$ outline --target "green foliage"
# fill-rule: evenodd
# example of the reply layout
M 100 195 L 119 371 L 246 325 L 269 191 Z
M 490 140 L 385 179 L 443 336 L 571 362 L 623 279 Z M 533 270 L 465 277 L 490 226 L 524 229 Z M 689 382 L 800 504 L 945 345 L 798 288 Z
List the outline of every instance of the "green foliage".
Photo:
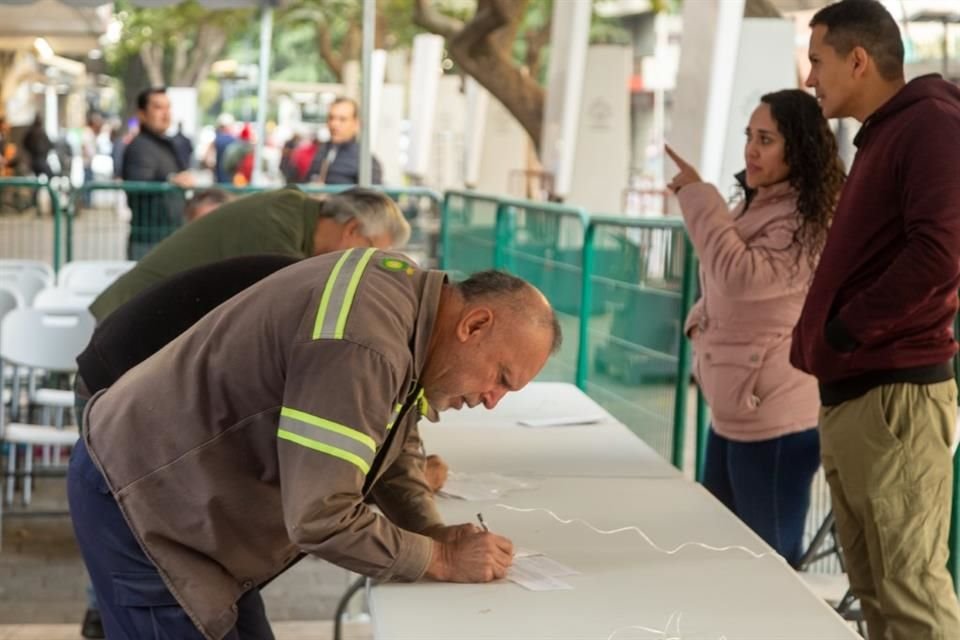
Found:
M 236 33 L 256 19 L 256 9 L 217 10 L 209 10 L 203 7 L 194 0 L 188 0 L 179 4 L 161 8 L 142 8 L 135 6 L 128 0 L 117 0 L 115 4 L 115 16 L 122 25 L 120 40 L 108 50 L 107 54 L 112 64 L 120 64 L 127 57 L 138 54 L 143 45 L 149 43 L 162 43 L 166 47 L 171 47 L 185 38 L 196 46 L 196 36 L 200 25 L 204 23 L 219 25 L 229 34 Z

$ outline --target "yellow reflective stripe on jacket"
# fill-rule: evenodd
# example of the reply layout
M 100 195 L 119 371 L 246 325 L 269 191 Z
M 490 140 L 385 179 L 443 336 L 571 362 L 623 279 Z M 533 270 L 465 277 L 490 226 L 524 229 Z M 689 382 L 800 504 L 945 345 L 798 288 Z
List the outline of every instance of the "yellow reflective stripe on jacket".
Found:
M 370 248 L 363 251 L 352 249 L 346 251 L 336 263 L 325 285 L 317 313 L 312 338 L 342 339 L 350 309 L 363 272 L 376 249 Z
M 377 249 L 370 248 L 364 252 L 352 275 L 348 284 L 346 295 L 337 320 L 334 339 L 342 339 L 348 315 L 362 274 L 366 266 Z
M 376 451 L 376 443 L 370 436 L 335 422 L 287 407 L 282 407 L 278 427 L 278 437 L 295 443 L 339 458 L 354 463 L 364 474 L 368 472 Z
M 421 389 L 417 397 L 417 404 L 420 415 L 423 416 L 427 415 L 429 413 L 430 407 L 429 403 L 425 395 L 425 390 Z
M 396 421 L 403 406 L 403 403 L 397 403 L 393 412 L 391 415 L 386 427 L 388 431 L 394 426 Z

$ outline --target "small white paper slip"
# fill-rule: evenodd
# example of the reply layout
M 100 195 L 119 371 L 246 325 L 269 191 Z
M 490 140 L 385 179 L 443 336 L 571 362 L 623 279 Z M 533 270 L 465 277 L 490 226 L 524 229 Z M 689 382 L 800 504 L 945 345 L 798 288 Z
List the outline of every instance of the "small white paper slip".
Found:
M 525 569 L 532 569 L 543 575 L 554 578 L 576 575 L 581 573 L 556 561 L 544 555 L 532 555 L 522 558 Z
M 539 572 L 534 564 L 529 562 L 533 557 L 517 558 L 508 570 L 507 579 L 529 590 L 536 591 L 569 590 L 574 589 L 571 585 L 556 578 Z
M 518 425 L 529 427 L 572 426 L 594 424 L 603 421 L 606 416 L 598 414 L 597 415 L 579 416 L 560 416 L 522 419 L 518 421 Z

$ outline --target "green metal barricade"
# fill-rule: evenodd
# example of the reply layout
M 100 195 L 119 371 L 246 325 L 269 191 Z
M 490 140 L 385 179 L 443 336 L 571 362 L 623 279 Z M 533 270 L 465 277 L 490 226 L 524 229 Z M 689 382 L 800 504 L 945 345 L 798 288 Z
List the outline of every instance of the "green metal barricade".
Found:
M 565 336 L 560 352 L 550 359 L 538 379 L 575 382 L 578 352 L 577 337 L 580 332 L 580 318 L 583 245 L 589 217 L 583 208 L 547 203 L 508 199 L 500 199 L 497 210 L 496 243 L 494 254 L 494 267 L 513 273 L 538 287 L 550 301 L 556 312 Z
M 184 224 L 183 210 L 191 192 L 169 183 L 118 181 L 88 183 L 73 193 L 66 223 L 66 259 L 138 259 Z M 394 188 L 376 186 L 397 201 L 412 226 L 412 237 L 405 250 L 422 262 L 428 264 L 437 251 L 441 196 L 433 190 L 418 187 Z M 348 189 L 354 185 L 296 185 L 304 191 L 313 194 L 335 193 Z M 233 187 L 229 185 L 216 185 L 240 197 L 268 190 L 262 187 Z
M 0 178 L 0 258 L 11 258 L 40 260 L 49 264 L 56 270 L 62 264 L 64 244 L 62 236 L 60 198 L 58 191 L 50 182 L 43 178 Z
M 682 336 L 683 321 L 694 300 L 696 289 L 696 260 L 680 219 L 631 219 L 607 216 L 592 216 L 586 231 L 583 253 L 582 297 L 577 382 L 580 387 L 678 468 L 686 468 L 685 449 L 689 397 L 695 393 L 690 384 L 690 350 L 688 341 Z
M 128 259 L 139 260 L 154 246 L 178 229 L 184 222 L 184 209 L 187 195 L 184 190 L 170 183 L 122 181 L 87 182 L 72 193 L 66 221 L 66 253 L 68 261 L 93 259 L 108 260 Z
M 461 279 L 472 273 L 494 267 L 497 242 L 497 220 L 499 201 L 497 197 L 465 191 L 448 191 L 444 198 L 440 229 L 439 265 L 441 269 L 447 271 L 456 279 Z

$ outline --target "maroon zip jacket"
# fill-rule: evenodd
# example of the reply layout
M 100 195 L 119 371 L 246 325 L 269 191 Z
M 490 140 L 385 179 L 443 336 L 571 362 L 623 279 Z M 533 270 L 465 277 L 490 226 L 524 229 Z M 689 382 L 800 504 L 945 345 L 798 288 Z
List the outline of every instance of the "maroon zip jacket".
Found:
M 927 384 L 952 379 L 950 360 L 957 348 L 952 329 L 960 280 L 960 90 L 935 74 L 913 80 L 867 119 L 854 141 L 858 149 L 800 319 L 794 330 L 791 357 L 792 365 L 818 378 L 823 405 L 832 405 L 852 399 L 879 385 L 900 382 Z

